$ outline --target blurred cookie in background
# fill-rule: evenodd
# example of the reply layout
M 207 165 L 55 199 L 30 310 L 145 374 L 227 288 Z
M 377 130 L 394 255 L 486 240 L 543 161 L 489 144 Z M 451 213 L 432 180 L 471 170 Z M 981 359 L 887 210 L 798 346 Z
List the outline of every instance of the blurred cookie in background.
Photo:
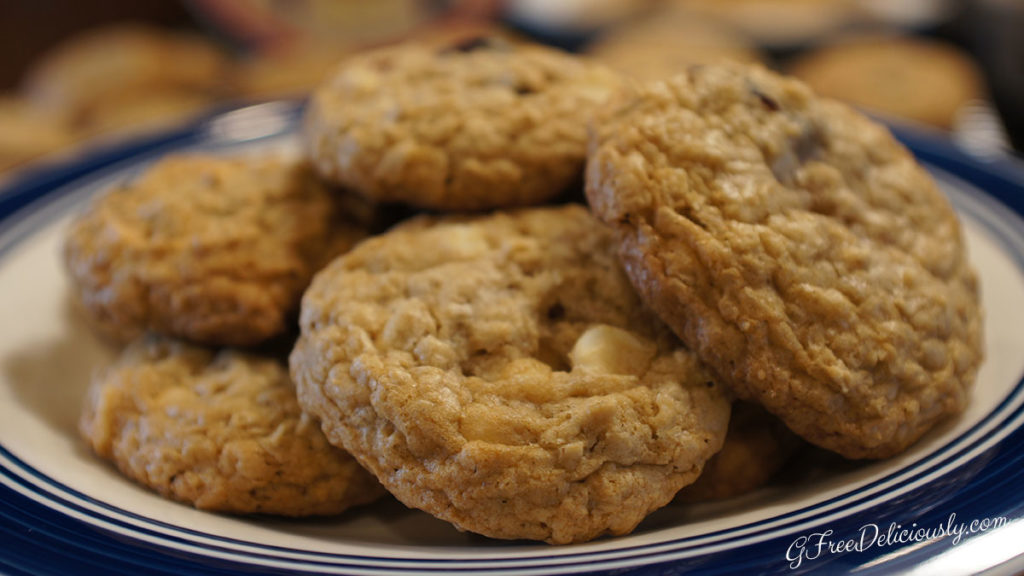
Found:
M 677 7 L 687 9 L 704 16 L 716 18 L 734 27 L 758 44 L 766 48 L 783 49 L 799 47 L 862 21 L 866 16 L 858 0 L 671 0 L 670 3 Z
M 101 101 L 75 117 L 74 127 L 84 137 L 88 137 L 115 132 L 121 137 L 171 127 L 184 121 L 194 118 L 211 109 L 216 100 L 208 95 L 185 90 L 126 92 Z
M 149 92 L 184 90 L 205 94 L 215 94 L 220 88 L 229 63 L 227 56 L 209 41 L 197 36 L 139 24 L 120 24 L 84 32 L 65 41 L 40 58 L 28 73 L 24 83 L 24 94 L 36 104 L 49 110 L 58 110 L 74 114 L 87 113 L 90 109 L 127 92 L 139 95 Z
M 68 145 L 74 140 L 74 135 L 61 115 L 57 114 L 50 114 L 35 108 L 26 101 L 11 94 L 0 94 L 0 168 L 2 172 Z
M 947 129 L 952 127 L 958 111 L 969 101 L 981 98 L 984 93 L 982 76 L 968 55 L 952 45 L 920 38 L 865 36 L 840 41 L 801 56 L 791 63 L 788 72 L 809 84 L 818 94 L 843 100 L 871 112 L 923 123 Z
M 113 131 L 129 131 L 133 133 L 164 127 L 198 115 L 226 92 L 225 79 L 230 63 L 227 55 L 211 42 L 198 36 L 140 24 L 126 23 L 94 29 L 70 38 L 43 55 L 30 69 L 22 87 L 23 96 L 43 113 L 59 115 L 67 119 L 69 127 L 83 138 Z
M 353 47 L 340 44 L 323 44 L 307 42 L 301 42 L 278 47 L 261 54 L 254 55 L 244 58 L 237 63 L 231 75 L 231 85 L 233 93 L 238 97 L 246 99 L 270 99 L 302 96 L 309 93 L 324 80 L 330 71 L 343 59 L 354 51 Z
M 202 15 L 204 21 L 218 28 L 222 33 L 244 45 L 261 49 L 305 39 L 317 44 L 341 41 L 355 45 L 372 45 L 399 39 L 436 16 L 446 3 L 427 0 L 295 0 L 284 2 L 273 2 L 265 0 L 190 0 L 190 7 Z
M 763 58 L 756 48 L 741 34 L 725 25 L 684 11 L 668 9 L 650 14 L 612 29 L 587 46 L 585 52 L 611 68 L 642 81 L 657 80 L 682 72 L 687 66 L 729 60 L 744 62 L 761 62 Z
M 123 23 L 90 30 L 69 38 L 46 53 L 31 65 L 19 92 L 0 97 L 0 171 L 97 135 L 110 133 L 131 134 L 166 127 L 201 114 L 226 94 L 225 76 L 231 61 L 215 44 L 198 36 L 140 24 Z

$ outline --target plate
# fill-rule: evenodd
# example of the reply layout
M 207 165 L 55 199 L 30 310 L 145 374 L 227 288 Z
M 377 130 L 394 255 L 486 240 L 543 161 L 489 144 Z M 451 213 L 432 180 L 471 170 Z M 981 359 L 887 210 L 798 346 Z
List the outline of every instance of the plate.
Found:
M 1024 566 L 1024 351 L 1021 336 L 1024 316 L 1024 173 L 1011 163 L 984 165 L 967 157 L 943 139 L 903 129 L 897 133 L 928 167 L 961 215 L 971 257 L 979 272 L 986 315 L 986 356 L 967 412 L 933 431 L 903 455 L 883 462 L 818 464 L 802 458 L 782 481 L 741 498 L 689 507 L 672 504 L 648 517 L 632 535 L 570 546 L 498 541 L 459 532 L 445 523 L 393 501 L 354 510 L 336 518 L 309 521 L 215 515 L 167 501 L 120 477 L 113 467 L 93 457 L 75 433 L 79 406 L 91 373 L 113 353 L 88 333 L 68 307 L 68 287 L 60 262 L 61 241 L 68 222 L 90 196 L 132 176 L 163 154 L 182 151 L 239 152 L 270 149 L 298 153 L 294 132 L 301 116 L 300 103 L 276 102 L 219 113 L 172 132 L 84 155 L 73 161 L 23 175 L 0 192 L 0 569 L 12 574 L 267 574 L 287 572 L 317 574 L 553 574 L 800 573 L 817 569 L 831 572 L 953 574 L 987 570 L 1010 573 Z

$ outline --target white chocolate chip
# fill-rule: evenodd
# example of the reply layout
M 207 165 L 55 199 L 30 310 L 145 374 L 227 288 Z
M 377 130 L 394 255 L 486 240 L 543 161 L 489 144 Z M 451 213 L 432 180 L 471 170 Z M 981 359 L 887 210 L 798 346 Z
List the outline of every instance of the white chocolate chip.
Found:
M 569 355 L 573 368 L 605 374 L 636 375 L 642 374 L 646 370 L 657 351 L 656 345 L 622 329 L 602 324 L 591 327 L 579 337 Z
M 447 230 L 448 240 L 444 247 L 446 257 L 457 260 L 472 259 L 485 253 L 490 249 L 484 233 L 477 227 L 466 225 L 454 225 Z

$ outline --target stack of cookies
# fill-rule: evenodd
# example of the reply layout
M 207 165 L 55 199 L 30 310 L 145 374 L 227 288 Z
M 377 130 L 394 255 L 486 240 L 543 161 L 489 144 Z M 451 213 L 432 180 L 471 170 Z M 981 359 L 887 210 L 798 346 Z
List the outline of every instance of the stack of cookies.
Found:
M 143 485 L 203 509 L 295 515 L 335 513 L 385 493 L 468 531 L 492 537 L 570 543 L 632 531 L 648 514 L 676 498 L 689 502 L 734 496 L 763 484 L 803 440 L 850 458 L 885 458 L 903 452 L 939 421 L 962 412 L 983 353 L 978 293 L 955 213 L 926 173 L 882 126 L 756 65 L 699 66 L 669 79 L 637 84 L 583 59 L 542 47 L 481 37 L 449 46 L 404 45 L 353 56 L 319 87 L 309 103 L 302 133 L 307 159 L 168 157 L 139 178 L 99 199 L 73 226 L 64 253 L 81 307 L 103 333 L 132 341 L 118 362 L 95 379 L 83 415 L 81 430 L 96 452 Z M 377 234 L 367 213 L 395 207 L 422 212 Z
M 65 247 L 65 260 L 75 288 L 74 298 L 98 332 L 116 342 L 128 343 L 119 361 L 96 377 L 86 402 L 80 428 L 97 454 L 115 461 L 124 474 L 165 495 L 212 511 L 293 515 L 332 514 L 383 495 L 383 489 L 347 453 L 328 444 L 316 423 L 299 408 L 284 357 L 271 341 L 289 332 L 299 297 L 317 268 L 365 235 L 362 225 L 344 212 L 345 199 L 331 193 L 303 162 L 278 158 L 225 158 L 202 156 L 180 156 L 163 158 L 137 179 L 103 195 L 72 225 Z M 226 346 L 252 346 L 266 342 L 264 354 L 231 350 Z

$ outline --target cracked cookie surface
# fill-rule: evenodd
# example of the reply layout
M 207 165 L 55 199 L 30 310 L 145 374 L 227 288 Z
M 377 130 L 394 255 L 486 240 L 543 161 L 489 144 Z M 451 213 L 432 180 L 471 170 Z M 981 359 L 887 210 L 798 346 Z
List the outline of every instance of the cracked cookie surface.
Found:
M 852 458 L 887 457 L 904 450 L 941 419 L 962 412 L 983 354 L 977 280 L 967 260 L 956 214 L 928 175 L 886 129 L 840 104 L 816 97 L 802 84 L 753 66 L 698 66 L 670 80 L 648 85 L 610 107 L 592 135 L 585 188 L 594 213 L 618 229 L 620 259 L 641 296 L 738 396 L 760 403 L 808 441 Z
M 666 327 L 641 305 L 615 259 L 612 233 L 577 204 L 558 208 L 534 209 L 470 219 L 417 219 L 363 243 L 319 273 L 304 296 L 300 321 L 302 333 L 289 361 L 303 408 L 320 418 L 330 441 L 347 449 L 401 501 L 453 523 L 458 528 L 498 538 L 521 538 L 565 543 L 630 532 L 649 513 L 669 502 L 680 488 L 696 479 L 705 461 L 720 449 L 727 425 L 730 399 Z
M 383 487 L 350 456 L 327 442 L 316 421 L 301 412 L 285 363 L 229 350 L 217 352 L 167 339 L 146 337 L 129 346 L 114 365 L 97 375 L 90 387 L 80 424 L 81 433 L 98 455 L 114 462 L 124 475 L 169 498 L 192 504 L 200 509 L 234 513 L 256 513 L 296 516 L 337 514 L 354 505 L 370 502 L 384 494 Z
M 320 175 L 379 201 L 405 203 L 425 208 L 460 211 L 537 204 L 558 195 L 581 176 L 585 155 L 587 118 L 618 84 L 618 78 L 607 69 L 553 49 L 484 38 L 442 48 L 415 44 L 382 49 L 350 58 L 314 93 L 304 122 L 304 141 Z
M 270 157 L 222 157 L 193 155 L 164 157 L 138 178 L 101 196 L 72 225 L 65 243 L 64 258 L 73 283 L 73 293 L 96 327 L 120 340 L 148 330 L 213 345 L 253 345 L 283 332 L 315 270 L 334 255 L 348 248 L 364 234 L 360 224 L 345 221 L 341 201 L 320 183 L 306 163 Z

